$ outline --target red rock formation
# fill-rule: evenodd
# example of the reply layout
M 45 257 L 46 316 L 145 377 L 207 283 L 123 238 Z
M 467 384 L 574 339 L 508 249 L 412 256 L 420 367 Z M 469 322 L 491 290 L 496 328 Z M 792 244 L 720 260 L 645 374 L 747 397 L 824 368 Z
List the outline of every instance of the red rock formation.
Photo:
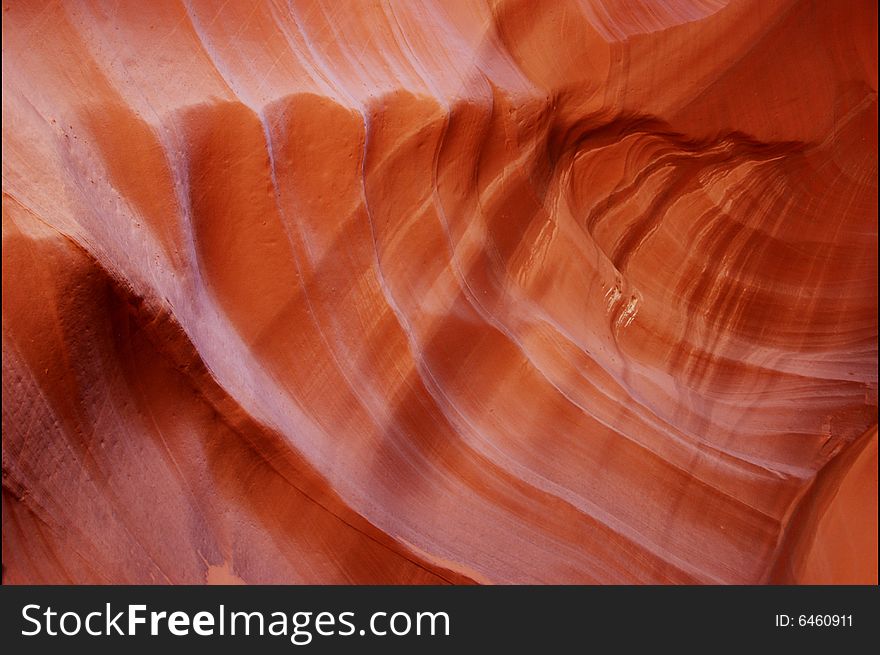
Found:
M 739 0 L 416 2 L 5 2 L 3 6 L 3 582 L 493 582 L 642 583 L 877 582 L 877 4 L 869 1 Z

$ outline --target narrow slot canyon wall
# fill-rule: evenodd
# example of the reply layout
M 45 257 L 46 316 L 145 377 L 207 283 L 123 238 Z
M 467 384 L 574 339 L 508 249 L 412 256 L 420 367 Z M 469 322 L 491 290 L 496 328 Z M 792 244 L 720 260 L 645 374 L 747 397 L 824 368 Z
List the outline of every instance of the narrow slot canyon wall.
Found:
M 75 2 L 8 0 L 3 3 L 3 289 L 2 534 L 4 583 L 877 583 L 877 3 L 867 0 L 434 0 L 378 2 L 227 1 Z

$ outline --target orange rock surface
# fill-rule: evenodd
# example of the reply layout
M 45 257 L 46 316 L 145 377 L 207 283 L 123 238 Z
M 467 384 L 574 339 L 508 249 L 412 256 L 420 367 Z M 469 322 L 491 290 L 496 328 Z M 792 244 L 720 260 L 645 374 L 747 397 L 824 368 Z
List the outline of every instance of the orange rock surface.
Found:
M 877 582 L 877 3 L 869 0 L 643 0 L 351 2 L 64 2 L 11 0 L 3 4 L 3 582 L 8 583 L 656 583 Z

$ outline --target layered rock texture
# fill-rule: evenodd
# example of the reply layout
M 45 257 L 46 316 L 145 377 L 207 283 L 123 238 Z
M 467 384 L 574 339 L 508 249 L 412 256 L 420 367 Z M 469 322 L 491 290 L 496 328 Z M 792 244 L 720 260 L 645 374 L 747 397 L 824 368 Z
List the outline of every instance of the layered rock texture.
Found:
M 9 0 L 3 4 L 3 582 L 10 583 L 726 583 L 877 582 L 877 3 L 870 0 L 657 0 L 313 2 L 50 2 Z

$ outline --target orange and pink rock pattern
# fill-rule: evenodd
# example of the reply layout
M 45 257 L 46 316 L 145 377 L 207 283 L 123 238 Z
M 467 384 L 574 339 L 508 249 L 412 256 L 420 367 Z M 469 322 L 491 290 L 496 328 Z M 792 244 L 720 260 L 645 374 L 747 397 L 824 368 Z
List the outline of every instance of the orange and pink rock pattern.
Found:
M 8 583 L 877 583 L 877 3 L 870 0 L 430 0 L 377 2 L 204 0 L 133 2 L 6 0 L 3 10 L 3 582 Z

